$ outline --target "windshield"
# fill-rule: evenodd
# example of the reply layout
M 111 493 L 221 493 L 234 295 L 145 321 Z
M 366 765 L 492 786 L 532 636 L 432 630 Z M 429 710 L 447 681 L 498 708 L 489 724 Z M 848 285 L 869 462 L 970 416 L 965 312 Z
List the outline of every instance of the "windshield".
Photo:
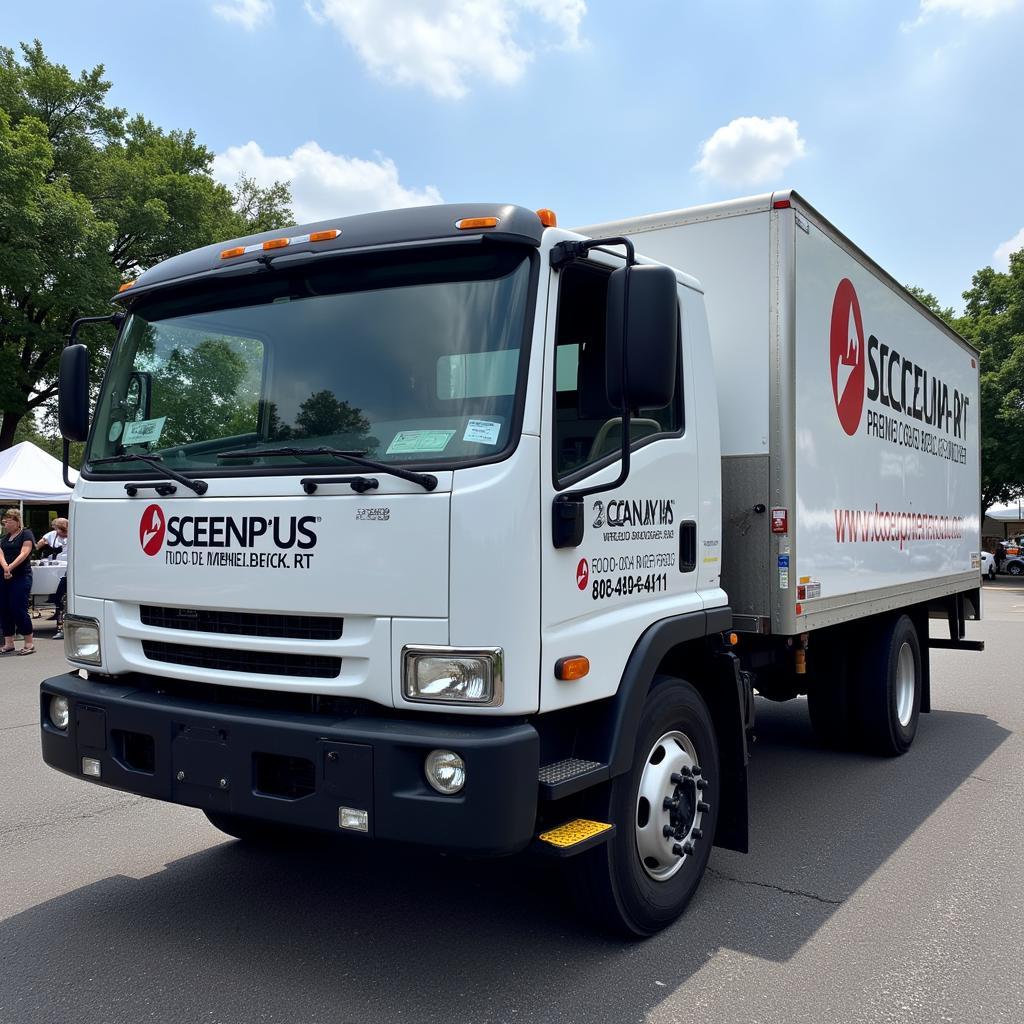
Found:
M 139 302 L 126 324 L 110 362 L 86 459 L 91 460 L 134 454 L 157 457 L 177 471 L 241 473 L 297 464 L 339 466 L 338 460 L 320 455 L 259 456 L 260 449 L 327 447 L 361 454 L 385 463 L 443 466 L 497 457 L 514 443 L 513 426 L 526 358 L 521 358 L 530 283 L 530 259 L 520 248 L 481 249 L 326 260 L 294 270 L 273 270 L 229 282 L 207 283 L 183 296 Z M 153 471 L 135 460 L 92 466 L 93 474 L 149 474 Z

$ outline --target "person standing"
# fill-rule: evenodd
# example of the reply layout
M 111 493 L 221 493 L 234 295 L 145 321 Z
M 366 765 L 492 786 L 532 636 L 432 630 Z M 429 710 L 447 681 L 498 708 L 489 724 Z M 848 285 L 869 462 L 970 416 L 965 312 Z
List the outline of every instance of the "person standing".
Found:
M 1003 541 L 999 541 L 994 555 L 995 564 L 997 573 L 1002 572 L 1004 564 L 1007 558 L 1007 547 Z
M 31 560 L 35 539 L 31 531 L 24 528 L 20 512 L 16 509 L 9 509 L 2 515 L 2 526 L 3 532 L 0 536 L 0 567 L 4 576 L 0 587 L 0 619 L 4 640 L 0 654 L 28 655 L 34 652 L 32 623 L 28 611 L 32 580 Z M 21 632 L 24 644 L 20 650 L 15 649 L 15 631 Z
M 35 550 L 49 549 L 51 557 L 68 563 L 70 555 L 69 521 L 63 517 L 57 517 L 52 522 L 52 529 L 35 543 Z M 66 574 L 61 578 L 51 599 L 54 604 L 54 612 L 51 618 L 56 620 L 57 628 L 51 639 L 63 640 L 63 621 L 67 581 Z

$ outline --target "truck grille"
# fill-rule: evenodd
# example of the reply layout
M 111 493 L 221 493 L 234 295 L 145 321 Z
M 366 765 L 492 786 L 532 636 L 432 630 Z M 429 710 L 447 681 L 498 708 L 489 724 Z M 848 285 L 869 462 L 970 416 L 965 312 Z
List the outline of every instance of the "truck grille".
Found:
M 336 678 L 341 672 L 341 658 L 287 653 L 210 648 L 144 640 L 142 646 L 146 658 L 152 661 L 223 671 L 311 678 Z
M 143 605 L 140 609 L 142 623 L 148 626 L 205 633 L 314 640 L 336 640 L 342 637 L 344 618 L 318 616 L 236 612 L 216 610 L 199 610 Z

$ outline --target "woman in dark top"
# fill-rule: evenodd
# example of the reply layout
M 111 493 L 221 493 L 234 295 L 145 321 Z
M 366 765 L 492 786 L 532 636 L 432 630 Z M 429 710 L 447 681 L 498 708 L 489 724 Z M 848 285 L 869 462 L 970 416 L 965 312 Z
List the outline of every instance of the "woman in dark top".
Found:
M 0 567 L 3 575 L 0 584 L 0 619 L 4 640 L 0 654 L 28 655 L 34 652 L 32 623 L 28 611 L 29 600 L 32 582 L 31 559 L 35 539 L 31 531 L 24 529 L 20 512 L 16 509 L 8 509 L 2 516 L 3 533 L 0 537 Z M 24 641 L 21 650 L 15 650 L 15 631 L 22 633 Z

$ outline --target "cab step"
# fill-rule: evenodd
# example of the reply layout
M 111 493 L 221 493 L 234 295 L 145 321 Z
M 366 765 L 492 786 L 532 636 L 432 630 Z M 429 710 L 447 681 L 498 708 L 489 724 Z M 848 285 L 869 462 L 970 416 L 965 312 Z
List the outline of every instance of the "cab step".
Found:
M 540 767 L 538 777 L 541 799 L 556 800 L 572 795 L 609 778 L 609 766 L 604 763 L 576 758 L 567 758 Z
M 615 834 L 615 825 L 582 818 L 577 818 L 537 835 L 533 844 L 536 850 L 547 855 L 563 858 L 576 855 L 605 842 Z

